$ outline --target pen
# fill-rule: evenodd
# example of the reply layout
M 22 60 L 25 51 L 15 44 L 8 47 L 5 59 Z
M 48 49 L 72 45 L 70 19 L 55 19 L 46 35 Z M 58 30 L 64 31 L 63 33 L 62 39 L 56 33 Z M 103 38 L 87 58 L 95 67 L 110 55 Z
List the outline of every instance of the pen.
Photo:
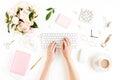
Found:
M 36 62 L 30 69 L 32 70 L 37 64 L 41 59 L 41 56 Z

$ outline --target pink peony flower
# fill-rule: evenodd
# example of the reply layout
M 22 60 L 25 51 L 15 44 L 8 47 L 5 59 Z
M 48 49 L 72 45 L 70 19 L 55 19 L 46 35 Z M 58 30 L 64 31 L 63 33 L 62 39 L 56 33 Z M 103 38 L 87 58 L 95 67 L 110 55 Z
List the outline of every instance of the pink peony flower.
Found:
M 20 31 L 27 32 L 30 30 L 30 26 L 27 24 L 23 22 L 20 22 L 18 30 L 19 28 Z
M 27 32 L 30 33 L 34 33 L 34 29 L 33 28 L 29 28 L 31 29 Z

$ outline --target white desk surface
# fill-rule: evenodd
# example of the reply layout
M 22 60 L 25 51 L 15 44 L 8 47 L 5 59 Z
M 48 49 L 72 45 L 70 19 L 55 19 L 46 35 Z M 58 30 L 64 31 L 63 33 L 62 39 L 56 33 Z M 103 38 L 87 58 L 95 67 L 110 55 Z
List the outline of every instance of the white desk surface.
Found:
M 34 33 L 30 35 L 26 36 L 22 36 L 22 39 L 18 36 L 14 38 L 14 37 L 7 33 L 7 30 L 5 22 L 4 24 L 5 16 L 5 12 L 9 10 L 14 7 L 14 5 L 18 3 L 18 2 L 22 0 L 0 0 L 0 79 L 3 80 L 39 80 L 39 77 L 44 64 L 46 53 L 46 51 L 41 49 L 40 46 L 40 40 L 39 36 L 41 32 L 78 32 L 80 36 L 84 37 L 83 33 L 84 35 L 85 33 L 85 37 L 91 35 L 89 33 L 91 27 L 94 30 L 102 30 L 102 34 L 99 39 L 93 41 L 94 45 L 95 46 L 90 45 L 91 41 L 86 41 L 80 42 L 81 45 L 76 49 L 74 49 L 72 54 L 71 55 L 74 61 L 77 71 L 79 71 L 80 80 L 120 80 L 119 74 L 120 72 L 120 65 L 119 61 L 120 61 L 119 55 L 120 51 L 119 48 L 120 46 L 118 41 L 120 41 L 119 38 L 119 26 L 120 26 L 118 21 L 120 21 L 119 18 L 120 11 L 119 10 L 119 0 L 68 0 L 26 0 L 29 2 L 37 5 L 40 9 L 40 14 L 39 29 Z M 22 76 L 15 75 L 9 72 L 15 50 L 19 50 L 17 49 L 22 50 L 31 53 L 32 58 L 31 59 L 30 63 L 29 68 L 33 65 L 40 56 L 42 56 L 42 60 L 37 64 L 33 70 L 28 70 L 25 76 L 20 77 Z M 95 53 L 101 51 L 106 51 L 109 56 L 111 57 L 112 63 L 111 68 L 106 72 L 98 72 L 92 69 L 89 63 L 89 58 Z M 51 67 L 50 73 L 49 76 L 49 80 L 67 80 L 67 72 L 64 60 L 59 52 L 58 52 L 54 61 Z M 81 8 L 86 9 L 92 10 L 94 13 L 94 18 L 92 23 L 91 24 L 79 22 L 77 19 L 77 14 Z M 60 26 L 55 23 L 56 16 L 60 13 L 61 13 L 73 19 L 73 23 L 67 29 Z M 48 22 L 44 20 L 46 14 L 46 10 L 44 10 L 48 8 L 51 7 L 55 8 L 55 13 Z M 106 48 L 103 49 L 98 45 L 105 39 L 106 35 L 110 34 L 111 32 L 112 36 Z M 105 17 L 110 21 L 112 22 L 110 26 L 111 31 L 104 28 L 104 23 L 103 18 Z M 15 42 L 11 45 L 9 49 L 6 48 L 4 44 L 7 42 L 12 41 L 10 40 L 15 39 Z M 23 45 L 21 40 L 20 39 L 26 40 L 30 39 L 33 46 L 34 47 L 31 47 L 28 42 L 28 45 L 27 43 Z M 80 49 L 82 50 L 80 58 L 80 62 L 79 60 L 78 62 L 76 57 Z

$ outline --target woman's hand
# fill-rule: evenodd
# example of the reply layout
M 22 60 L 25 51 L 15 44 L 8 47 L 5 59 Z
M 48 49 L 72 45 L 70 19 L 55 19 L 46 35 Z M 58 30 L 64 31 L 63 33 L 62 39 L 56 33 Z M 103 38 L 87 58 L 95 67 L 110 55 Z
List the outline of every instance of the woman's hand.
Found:
M 71 49 L 72 51 L 70 40 L 68 38 L 64 38 L 62 41 L 62 50 L 63 56 L 64 56 L 68 67 L 69 75 L 70 76 L 69 80 L 80 80 L 79 77 L 78 73 L 75 67 L 74 68 L 74 63 L 70 55 L 71 53 Z
M 65 57 L 67 65 L 68 65 L 69 74 L 70 78 L 70 80 L 79 80 L 79 76 L 76 70 L 75 70 L 73 62 L 70 56 L 71 52 L 71 44 L 68 38 L 64 38 L 62 41 L 62 52 L 64 57 Z M 44 68 L 41 75 L 40 80 L 47 80 L 48 71 L 49 71 L 51 63 L 55 57 L 56 53 L 56 44 L 53 40 L 53 42 L 49 44 L 47 51 L 47 60 L 45 64 Z
M 67 38 L 63 38 L 62 43 L 62 49 L 63 57 L 64 55 L 65 59 L 69 59 L 70 58 L 71 50 L 72 50 L 70 40 Z
M 56 53 L 56 41 L 55 43 L 54 41 L 50 43 L 47 50 L 47 61 L 52 62 L 55 57 Z

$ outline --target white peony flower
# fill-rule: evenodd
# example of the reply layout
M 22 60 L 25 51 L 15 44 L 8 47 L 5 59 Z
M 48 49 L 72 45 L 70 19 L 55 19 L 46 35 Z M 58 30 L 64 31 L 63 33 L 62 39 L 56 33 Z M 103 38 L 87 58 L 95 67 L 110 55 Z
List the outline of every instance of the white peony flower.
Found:
M 25 21 L 25 23 L 29 26 L 33 25 L 33 21 L 29 22 L 31 21 Z
M 24 20 L 25 21 L 29 21 L 29 20 L 28 13 L 27 15 L 25 11 L 20 11 L 20 19 Z
M 16 24 L 17 25 L 19 21 L 20 20 L 16 17 L 13 17 L 12 20 L 13 24 Z

